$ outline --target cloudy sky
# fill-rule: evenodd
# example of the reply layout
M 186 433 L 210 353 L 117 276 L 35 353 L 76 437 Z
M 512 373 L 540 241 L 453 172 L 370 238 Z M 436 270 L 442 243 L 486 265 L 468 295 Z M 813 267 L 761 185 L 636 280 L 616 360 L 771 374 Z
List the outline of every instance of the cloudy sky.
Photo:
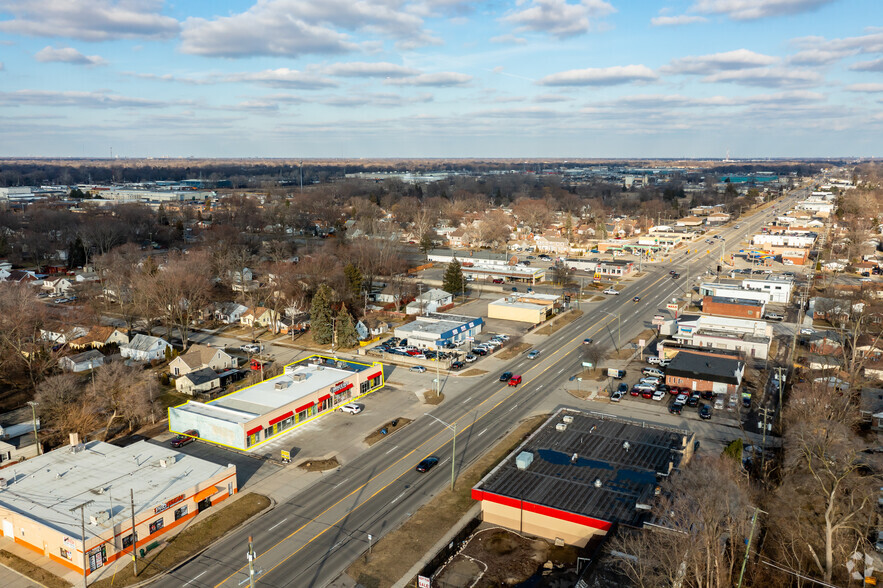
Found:
M 137 157 L 724 157 L 768 157 L 883 156 L 883 2 L 879 0 L 517 0 L 513 1 L 395 0 L 0 0 L 0 156 L 110 156 Z

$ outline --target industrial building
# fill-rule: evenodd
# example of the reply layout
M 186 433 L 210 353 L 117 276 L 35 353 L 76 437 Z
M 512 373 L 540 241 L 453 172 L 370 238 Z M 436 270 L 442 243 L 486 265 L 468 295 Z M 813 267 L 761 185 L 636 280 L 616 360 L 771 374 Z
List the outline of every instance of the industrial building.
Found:
M 235 466 L 217 464 L 178 452 L 168 447 L 142 441 L 123 447 L 97 441 L 81 443 L 72 435 L 71 444 L 6 468 L 0 473 L 0 520 L 4 536 L 70 569 L 87 575 L 122 557 L 130 557 L 134 549 L 142 549 L 162 535 L 179 527 L 203 511 L 226 499 L 238 491 Z M 137 540 L 133 541 L 133 521 Z
M 560 304 L 561 296 L 550 294 L 526 293 L 512 293 L 511 295 L 488 304 L 488 318 L 507 320 L 535 324 L 540 324 L 549 318 Z
M 341 405 L 380 389 L 384 382 L 383 366 L 379 362 L 363 363 L 320 356 L 311 357 L 285 366 L 283 374 L 205 403 L 192 401 L 169 409 L 169 430 L 178 433 L 195 430 L 201 440 L 240 450 L 250 450 L 307 422 L 331 412 Z
M 711 392 L 715 394 L 735 394 L 741 385 L 745 367 L 744 362 L 734 358 L 682 349 L 674 357 L 666 370 L 666 378 L 665 383 L 669 386 L 675 386 L 701 392 Z
M 693 434 L 689 430 L 633 420 L 610 415 L 564 408 L 559 410 L 522 444 L 472 488 L 472 498 L 481 502 L 482 517 L 485 522 L 548 539 L 582 547 L 595 535 L 603 535 L 616 524 L 638 527 L 651 515 L 660 480 L 690 460 L 694 449 Z
M 757 300 L 743 300 L 729 297 L 715 296 L 704 296 L 702 302 L 702 311 L 708 314 L 729 317 L 751 319 L 762 319 L 765 309 L 765 303 Z
M 395 336 L 401 339 L 407 339 L 409 345 L 420 348 L 436 349 L 444 346 L 449 343 L 455 344 L 469 340 L 482 331 L 483 318 L 435 313 L 429 313 L 422 316 L 418 316 L 415 321 L 401 325 L 395 329 Z

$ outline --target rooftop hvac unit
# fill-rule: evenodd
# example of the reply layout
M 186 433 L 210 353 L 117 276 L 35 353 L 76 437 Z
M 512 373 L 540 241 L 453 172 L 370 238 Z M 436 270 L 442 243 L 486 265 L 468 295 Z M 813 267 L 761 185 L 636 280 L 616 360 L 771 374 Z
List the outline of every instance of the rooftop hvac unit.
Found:
M 600 478 L 596 478 L 596 479 L 593 484 L 595 488 L 601 488 L 603 485 L 603 483 Z
M 297 366 L 288 365 L 284 367 L 283 372 L 284 375 L 289 375 L 295 370 Z
M 301 382 L 306 380 L 307 376 L 306 374 L 302 373 L 291 374 L 291 378 L 293 382 Z
M 526 470 L 531 464 L 533 460 L 533 453 L 529 451 L 522 451 L 516 458 L 516 465 L 518 469 L 522 470 Z
M 3 489 L 7 487 L 8 483 L 6 478 L 0 478 L 0 489 Z
M 635 508 L 637 510 L 651 511 L 651 506 L 646 504 L 640 503 L 636 503 Z
M 571 463 L 574 464 L 578 461 L 579 458 L 578 453 L 574 452 L 571 458 Z
M 622 447 L 627 453 L 629 451 L 631 446 L 629 442 L 627 440 L 623 442 Z
M 89 516 L 90 525 L 97 525 L 105 523 L 109 520 L 109 514 L 107 510 L 103 510 Z
M 567 415 L 562 418 L 562 420 L 564 423 L 568 423 L 568 424 L 573 422 L 573 416 L 571 415 Z
M 166 457 L 159 460 L 159 464 L 161 468 L 166 468 L 176 463 L 176 459 L 175 455 L 171 455 Z
M 567 424 L 565 423 L 560 423 L 556 425 L 556 431 L 561 432 L 565 431 L 567 428 Z
M 290 386 L 292 382 L 288 380 L 279 380 L 274 384 L 274 388 L 277 390 L 281 390 L 286 388 Z

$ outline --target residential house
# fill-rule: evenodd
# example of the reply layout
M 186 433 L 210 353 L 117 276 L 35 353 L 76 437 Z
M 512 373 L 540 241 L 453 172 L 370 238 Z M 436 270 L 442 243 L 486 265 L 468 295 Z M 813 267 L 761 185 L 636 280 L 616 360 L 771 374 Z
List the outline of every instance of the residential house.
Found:
M 217 371 L 221 371 L 235 367 L 233 357 L 220 348 L 194 344 L 190 348 L 187 352 L 173 359 L 169 365 L 169 371 L 172 376 L 176 377 L 190 373 L 207 367 Z
M 706 224 L 711 225 L 719 225 L 728 222 L 731 218 L 729 214 L 721 212 L 714 212 L 716 213 L 709 214 L 706 218 Z
M 99 348 L 112 344 L 122 345 L 129 342 L 129 338 L 127 332 L 122 329 L 110 326 L 92 326 L 86 334 L 69 341 L 69 346 L 74 349 Z
M 26 406 L 0 415 L 0 463 L 4 466 L 13 461 L 34 457 L 40 454 L 40 449 L 37 444 L 35 432 L 41 430 L 41 420 L 32 407 Z
M 250 308 L 240 315 L 240 324 L 251 327 L 254 326 L 261 326 L 266 327 L 272 323 L 272 317 L 271 310 L 267 308 L 258 306 L 258 307 Z
M 467 243 L 467 232 L 465 228 L 460 227 L 455 229 L 451 231 L 447 234 L 447 242 L 450 247 L 464 247 Z
M 226 302 L 222 303 L 216 303 L 213 314 L 215 319 L 221 323 L 228 324 L 240 323 L 241 316 L 248 310 L 247 306 L 234 302 Z
M 137 334 L 129 342 L 120 346 L 120 353 L 122 357 L 140 362 L 159 360 L 163 359 L 167 348 L 172 348 L 171 344 L 161 338 L 142 334 Z
M 66 344 L 75 339 L 85 336 L 88 332 L 85 328 L 78 326 L 59 326 L 51 327 L 47 326 L 47 328 L 41 328 L 41 339 L 53 344 L 62 345 Z
M 92 349 L 73 355 L 64 357 L 59 360 L 59 364 L 62 370 L 69 372 L 79 373 L 91 370 L 104 364 L 105 357 L 101 352 L 96 349 Z
M 211 368 L 205 367 L 182 375 L 175 380 L 175 384 L 176 388 L 179 392 L 192 395 L 199 392 L 208 392 L 221 386 L 221 376 Z
M 390 327 L 389 323 L 373 317 L 369 317 L 357 322 L 356 327 L 360 340 L 367 340 L 381 335 L 388 332 Z
M 421 294 L 412 302 L 406 306 L 406 314 L 423 314 L 429 312 L 437 312 L 438 310 L 453 303 L 453 295 L 440 289 L 431 289 Z
M 42 284 L 43 276 L 31 270 L 7 269 L 5 272 L 6 276 L 3 281 L 22 283 L 27 283 L 33 285 L 38 285 Z
M 69 294 L 73 292 L 73 284 L 69 279 L 62 277 L 44 280 L 41 287 L 43 291 L 45 291 L 53 295 L 60 296 Z
M 88 271 L 84 269 L 76 271 L 74 277 L 76 283 L 81 283 L 94 282 L 99 281 L 99 275 L 95 271 L 89 270 Z
M 569 251 L 570 247 L 568 239 L 564 237 L 540 235 L 540 236 L 535 237 L 534 241 L 537 251 L 540 252 L 552 253 L 558 255 L 566 255 Z

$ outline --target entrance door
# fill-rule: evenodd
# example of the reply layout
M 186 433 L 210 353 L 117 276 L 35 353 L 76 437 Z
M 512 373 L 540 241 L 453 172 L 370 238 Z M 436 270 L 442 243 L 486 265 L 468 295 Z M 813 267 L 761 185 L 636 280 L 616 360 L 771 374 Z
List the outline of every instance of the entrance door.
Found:
M 14 527 L 12 522 L 7 520 L 3 520 L 2 525 L 3 533 L 5 537 L 10 537 L 10 538 L 14 537 Z
M 197 503 L 198 511 L 199 512 L 201 512 L 206 509 L 210 507 L 211 507 L 211 497 L 209 497 Z

